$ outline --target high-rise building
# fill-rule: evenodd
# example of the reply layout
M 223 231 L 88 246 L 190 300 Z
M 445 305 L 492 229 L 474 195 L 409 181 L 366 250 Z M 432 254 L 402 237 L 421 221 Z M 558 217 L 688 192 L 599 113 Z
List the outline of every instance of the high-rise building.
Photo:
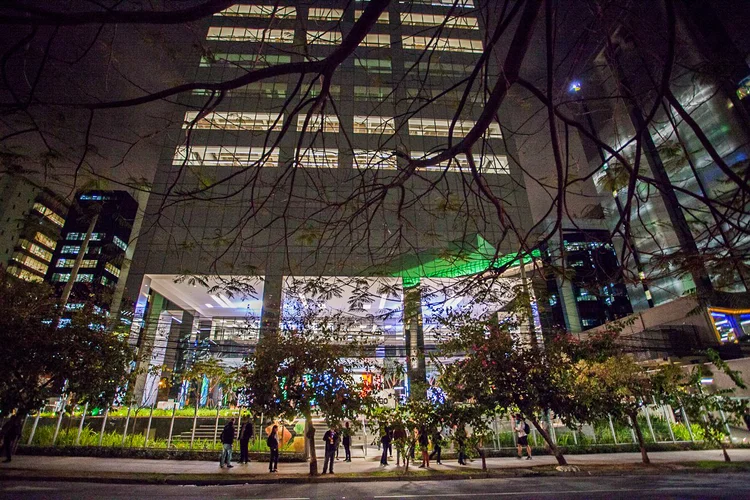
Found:
M 431 370 L 423 355 L 435 341 L 437 296 L 458 306 L 470 292 L 445 293 L 456 278 L 482 273 L 497 265 L 511 264 L 495 281 L 498 302 L 507 304 L 518 281 L 518 241 L 513 231 L 504 231 L 494 206 L 479 193 L 464 155 L 441 165 L 422 168 L 402 182 L 405 155 L 425 158 L 446 149 L 451 142 L 471 129 L 484 106 L 485 90 L 479 82 L 459 109 L 465 83 L 482 51 L 487 29 L 472 0 L 391 3 L 356 49 L 333 73 L 328 100 L 316 101 L 325 78 L 318 72 L 268 77 L 225 92 L 220 99 L 207 87 L 182 95 L 175 123 L 182 124 L 164 145 L 129 278 L 129 290 L 138 291 L 133 336 L 146 363 L 180 369 L 202 355 L 220 356 L 227 365 L 237 364 L 264 331 L 277 329 L 293 302 L 322 296 L 328 311 L 343 311 L 359 319 L 353 328 L 376 337 L 375 359 L 405 362 L 409 376 L 423 377 Z M 185 61 L 187 82 L 225 82 L 257 69 L 322 60 L 335 52 L 369 2 L 340 0 L 328 2 L 257 1 L 238 4 L 210 18 L 205 26 L 205 43 L 194 61 Z M 488 189 L 502 198 L 504 217 L 522 232 L 532 227 L 523 174 L 514 160 L 515 138 L 494 121 L 474 149 L 474 157 Z M 140 381 L 137 390 L 153 402 L 159 375 Z M 497 62 L 488 61 L 478 82 L 499 77 Z M 169 396 L 179 399 L 185 388 L 173 387 Z M 505 106 L 498 115 L 501 123 L 509 111 Z
M 122 262 L 126 252 L 137 210 L 138 204 L 129 193 L 122 191 L 84 191 L 77 194 L 64 225 L 47 274 L 47 280 L 61 290 L 70 279 L 76 260 L 81 253 L 83 244 L 89 235 L 87 246 L 77 273 L 71 295 L 66 304 L 67 310 L 73 310 L 82 305 L 84 300 L 94 299 L 94 303 L 104 311 L 109 309 L 113 291 L 120 278 Z
M 21 176 L 8 174 L 0 178 L 0 256 L 0 261 L 10 274 L 29 281 L 43 281 L 52 260 L 52 254 L 56 247 L 68 210 L 68 204 L 64 199 L 49 189 L 39 185 Z

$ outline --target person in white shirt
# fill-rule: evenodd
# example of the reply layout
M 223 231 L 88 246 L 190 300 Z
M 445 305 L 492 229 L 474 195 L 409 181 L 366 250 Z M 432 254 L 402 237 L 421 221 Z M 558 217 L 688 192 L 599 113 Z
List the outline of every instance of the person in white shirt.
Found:
M 517 435 L 517 448 L 518 454 L 517 458 L 520 460 L 523 456 L 523 448 L 525 447 L 527 451 L 527 461 L 532 459 L 531 447 L 528 442 L 528 437 L 529 427 L 520 414 L 515 414 L 515 423 L 514 430 Z

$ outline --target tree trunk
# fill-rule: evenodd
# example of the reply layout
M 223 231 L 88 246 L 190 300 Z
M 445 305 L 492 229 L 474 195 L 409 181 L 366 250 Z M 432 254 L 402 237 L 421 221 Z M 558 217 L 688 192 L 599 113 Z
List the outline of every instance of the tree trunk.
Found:
M 566 460 L 563 454 L 558 447 L 553 441 L 548 433 L 543 428 L 540 424 L 536 418 L 528 418 L 543 438 L 547 444 L 550 450 L 557 460 L 559 465 L 568 465 Z
M 315 447 L 315 429 L 312 422 L 312 418 L 310 414 L 306 414 L 305 417 L 305 427 L 306 425 L 305 435 L 309 452 L 310 462 L 309 464 L 310 476 L 317 476 L 318 472 L 317 459 Z
M 730 456 L 729 456 L 725 445 L 722 442 L 722 450 L 725 462 L 731 462 Z
M 645 464 L 650 464 L 650 460 L 647 453 L 645 441 L 640 427 L 637 420 L 637 412 L 634 412 L 629 415 L 631 422 L 631 424 L 636 434 L 637 440 L 638 440 L 643 462 Z

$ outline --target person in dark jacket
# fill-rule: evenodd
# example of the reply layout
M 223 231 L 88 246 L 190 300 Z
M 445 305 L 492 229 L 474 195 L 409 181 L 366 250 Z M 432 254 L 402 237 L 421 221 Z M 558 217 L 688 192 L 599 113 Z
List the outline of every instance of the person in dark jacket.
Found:
M 252 418 L 248 416 L 248 421 L 243 425 L 241 430 L 239 439 L 240 441 L 240 451 L 241 455 L 240 458 L 239 463 L 248 464 L 250 461 L 249 457 L 248 452 L 249 441 L 253 438 L 254 432 Z
M 338 442 L 335 431 L 331 426 L 322 437 L 325 444 L 325 454 L 324 465 L 322 474 L 326 474 L 330 470 L 331 475 L 334 473 L 333 468 L 334 459 Z
M 275 473 L 277 470 L 279 454 L 279 442 L 277 436 L 278 426 L 274 425 L 267 439 L 267 445 L 270 451 L 269 468 L 269 472 Z
M 466 465 L 466 443 L 467 435 L 465 427 L 461 424 L 455 431 L 454 437 L 456 446 L 458 450 L 458 465 Z
M 381 466 L 388 466 L 388 451 L 391 446 L 391 431 L 390 427 L 386 426 L 383 434 L 381 438 L 382 449 L 381 462 L 380 461 Z
M 419 468 L 429 468 L 429 453 L 428 455 L 429 439 L 428 432 L 426 426 L 422 425 L 419 430 L 418 439 L 418 443 L 421 451 L 422 457 L 422 462 Z
M 4 425 L 2 430 L 3 446 L 6 458 L 3 463 L 10 463 L 15 446 L 22 433 L 23 421 L 18 415 L 13 415 Z
M 234 419 L 230 419 L 225 425 L 220 436 L 223 448 L 219 459 L 220 468 L 223 468 L 225 464 L 227 468 L 232 468 L 231 462 L 232 454 L 232 447 L 235 436 Z
M 351 434 L 350 423 L 346 422 L 343 430 L 342 431 L 342 436 L 343 436 L 342 440 L 345 452 L 345 462 L 351 462 L 351 455 L 350 451 L 351 441 Z

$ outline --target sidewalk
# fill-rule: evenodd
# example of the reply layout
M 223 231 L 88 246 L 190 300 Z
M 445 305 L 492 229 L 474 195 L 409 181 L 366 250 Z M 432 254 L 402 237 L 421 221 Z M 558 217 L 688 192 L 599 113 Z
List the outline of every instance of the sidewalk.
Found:
M 232 469 L 220 469 L 217 462 L 76 457 L 15 456 L 10 464 L 0 464 L 0 480 L 23 479 L 105 482 L 146 483 L 207 484 L 254 482 L 300 482 L 309 480 L 309 467 L 307 463 L 279 463 L 279 474 L 268 474 L 267 463 L 253 462 L 247 465 L 236 464 Z M 380 467 L 378 459 L 355 459 L 350 464 L 340 460 L 335 463 L 335 476 L 322 476 L 322 480 L 354 480 L 393 479 L 392 474 L 384 474 L 384 470 L 392 473 L 403 470 L 396 467 L 393 460 L 387 468 Z M 636 466 L 641 463 L 640 453 L 567 455 L 568 464 L 582 468 L 599 466 Z M 445 461 L 443 465 L 431 464 L 431 470 L 425 470 L 410 465 L 410 479 L 416 480 L 432 476 L 447 479 L 457 476 L 468 478 L 471 472 L 481 473 L 481 460 L 476 459 L 467 466 L 459 466 L 455 460 Z M 487 458 L 487 465 L 491 472 L 530 473 L 531 468 L 550 470 L 557 464 L 553 456 L 539 456 L 530 461 L 511 458 Z M 676 464 L 703 461 L 723 461 L 721 450 L 698 450 L 694 451 L 656 452 L 648 453 L 653 464 Z M 737 449 L 728 451 L 733 462 L 750 462 L 750 449 Z M 319 471 L 322 471 L 323 459 L 319 459 Z

